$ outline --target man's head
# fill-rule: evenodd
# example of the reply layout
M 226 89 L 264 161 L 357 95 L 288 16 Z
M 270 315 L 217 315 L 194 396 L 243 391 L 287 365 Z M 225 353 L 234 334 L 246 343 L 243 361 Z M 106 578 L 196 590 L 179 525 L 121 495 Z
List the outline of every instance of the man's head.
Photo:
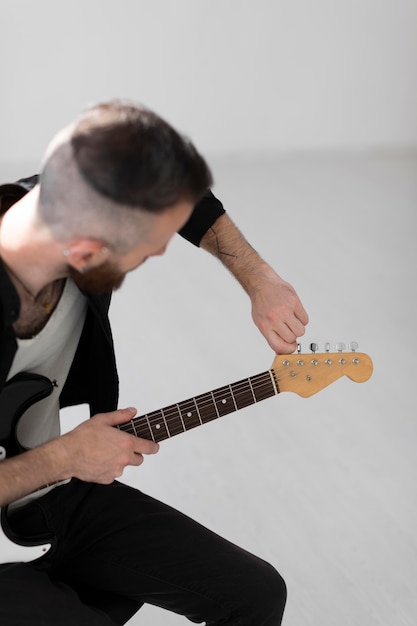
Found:
M 89 108 L 77 121 L 58 135 L 47 151 L 41 176 L 38 209 L 38 217 L 50 231 L 55 240 L 64 242 L 70 274 L 83 286 L 91 288 L 96 279 L 95 290 L 107 290 L 110 285 L 116 286 L 125 273 L 142 262 L 147 256 L 162 253 L 171 237 L 187 220 L 194 206 L 212 183 L 209 167 L 191 143 L 153 112 L 129 102 L 112 101 Z M 107 274 L 110 282 L 106 282 L 103 274 Z

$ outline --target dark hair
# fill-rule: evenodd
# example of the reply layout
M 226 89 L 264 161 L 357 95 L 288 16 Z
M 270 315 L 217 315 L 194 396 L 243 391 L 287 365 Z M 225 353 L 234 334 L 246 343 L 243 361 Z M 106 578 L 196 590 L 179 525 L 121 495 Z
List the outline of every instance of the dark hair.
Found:
M 182 136 L 156 114 L 144 107 L 128 101 L 116 100 L 97 105 L 85 111 L 76 125 L 72 134 L 71 143 L 76 164 L 85 181 L 97 191 L 119 203 L 149 211 L 158 212 L 180 201 L 187 200 L 196 203 L 212 184 L 212 177 L 208 165 L 189 140 Z

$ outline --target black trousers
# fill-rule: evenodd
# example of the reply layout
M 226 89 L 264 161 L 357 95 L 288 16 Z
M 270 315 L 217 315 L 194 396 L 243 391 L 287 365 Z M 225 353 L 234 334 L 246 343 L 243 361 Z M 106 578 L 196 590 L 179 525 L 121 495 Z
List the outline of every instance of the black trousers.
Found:
M 68 485 L 60 486 L 42 498 L 15 512 L 10 520 L 14 530 L 27 536 L 49 532 L 57 538 L 56 547 L 45 558 L 33 563 L 0 565 L 0 625 L 5 626 L 57 626 L 108 626 L 125 623 L 146 602 L 186 616 L 191 622 L 209 625 L 252 626 L 277 626 L 281 624 L 286 598 L 285 582 L 272 566 L 220 537 L 174 509 L 136 490 L 117 482 L 108 486 L 87 484 L 73 479 Z

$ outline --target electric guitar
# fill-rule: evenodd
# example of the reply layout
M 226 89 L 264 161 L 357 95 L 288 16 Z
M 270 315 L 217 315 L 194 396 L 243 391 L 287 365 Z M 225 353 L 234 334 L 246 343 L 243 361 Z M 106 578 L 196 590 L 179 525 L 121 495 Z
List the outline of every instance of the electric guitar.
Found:
M 314 349 L 315 344 L 311 344 L 313 352 L 309 354 L 295 353 L 291 355 L 276 356 L 271 369 L 256 375 L 138 417 L 116 427 L 135 436 L 159 442 L 286 391 L 293 392 L 303 397 L 311 396 L 343 376 L 347 377 L 356 382 L 364 382 L 370 378 L 373 368 L 372 360 L 368 355 L 354 351 L 357 344 L 351 343 L 352 353 L 344 353 L 340 350 L 334 353 L 327 352 L 319 354 Z M 16 430 L 19 420 L 28 408 L 51 393 L 54 385 L 48 378 L 35 374 L 22 373 L 17 375 L 6 384 L 0 396 L 0 461 L 24 451 L 17 440 Z M 14 534 L 7 520 L 7 507 L 1 511 L 0 546 L 0 563 L 33 561 L 45 555 L 54 544 L 54 537 L 43 538 L 42 543 L 34 545 L 23 538 Z

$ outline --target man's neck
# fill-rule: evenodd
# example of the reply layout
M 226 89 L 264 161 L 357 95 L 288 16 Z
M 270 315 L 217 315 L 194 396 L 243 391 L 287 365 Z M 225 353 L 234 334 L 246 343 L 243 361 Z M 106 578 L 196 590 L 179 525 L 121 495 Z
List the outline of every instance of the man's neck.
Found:
M 63 277 L 57 262 L 57 244 L 52 239 L 48 230 L 41 225 L 36 215 L 36 209 L 38 188 L 35 188 L 16 203 L 0 218 L 0 256 L 19 294 L 24 296 L 22 289 L 36 298 L 41 291 L 58 279 Z

